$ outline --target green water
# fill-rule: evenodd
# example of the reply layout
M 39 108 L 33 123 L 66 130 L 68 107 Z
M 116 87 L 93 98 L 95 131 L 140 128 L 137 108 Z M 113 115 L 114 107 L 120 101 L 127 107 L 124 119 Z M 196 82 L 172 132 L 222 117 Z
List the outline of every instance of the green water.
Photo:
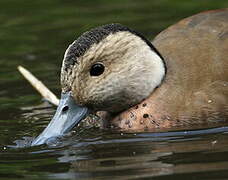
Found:
M 61 63 L 65 48 L 83 32 L 95 26 L 115 22 L 121 23 L 143 33 L 147 38 L 151 39 L 165 28 L 183 18 L 204 10 L 228 7 L 228 0 L 169 0 L 162 0 L 156 1 L 146 0 L 48 0 L 32 1 L 28 0 L 0 0 L 0 7 L 0 88 L 0 179 L 111 179 L 187 179 L 228 179 L 228 131 L 202 135 L 178 136 L 174 135 L 161 137 L 153 136 L 153 133 L 125 134 L 113 133 L 90 127 L 86 128 L 79 128 L 75 135 L 62 139 L 59 144 L 29 148 L 12 148 L 15 140 L 19 140 L 25 137 L 33 137 L 38 135 L 48 123 L 56 108 L 43 102 L 40 96 L 23 78 L 16 69 L 19 64 L 25 66 L 47 85 L 55 94 L 60 95 L 59 77 Z

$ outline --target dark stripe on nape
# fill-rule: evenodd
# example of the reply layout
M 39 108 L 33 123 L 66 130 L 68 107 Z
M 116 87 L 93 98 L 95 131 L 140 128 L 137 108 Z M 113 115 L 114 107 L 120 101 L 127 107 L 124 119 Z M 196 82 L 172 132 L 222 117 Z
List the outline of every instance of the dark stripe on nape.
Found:
M 154 51 L 163 59 L 159 52 L 157 50 L 151 43 L 151 42 L 147 40 L 144 36 L 137 32 L 127 27 L 120 24 L 108 24 L 106 25 L 100 26 L 84 33 L 76 40 L 73 42 L 68 50 L 68 54 L 67 52 L 65 59 L 64 68 L 66 71 L 70 66 L 76 64 L 74 63 L 78 63 L 78 57 L 79 57 L 85 54 L 85 53 L 93 44 L 97 44 L 98 43 L 108 36 L 108 35 L 113 34 L 117 32 L 123 31 L 127 31 L 138 36 L 144 41 L 147 43 L 150 48 Z
M 76 64 L 74 63 L 78 63 L 77 61 L 78 57 L 79 57 L 85 54 L 85 53 L 93 44 L 97 44 L 98 43 L 110 34 L 113 33 L 121 31 L 128 31 L 128 28 L 119 24 L 110 24 L 106 25 L 100 26 L 84 33 L 76 40 L 74 41 L 69 49 L 67 54 L 65 58 L 65 69 L 68 69 L 70 66 Z

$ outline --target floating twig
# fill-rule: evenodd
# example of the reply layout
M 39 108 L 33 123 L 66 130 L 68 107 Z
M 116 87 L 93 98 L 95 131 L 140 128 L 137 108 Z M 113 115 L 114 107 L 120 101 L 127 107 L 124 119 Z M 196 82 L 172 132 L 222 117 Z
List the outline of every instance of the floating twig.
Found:
M 45 99 L 51 103 L 57 106 L 58 106 L 59 102 L 59 100 L 56 96 L 56 95 L 51 92 L 46 86 L 31 73 L 28 70 L 21 66 L 18 66 L 18 69 L 19 71 L 30 83 Z

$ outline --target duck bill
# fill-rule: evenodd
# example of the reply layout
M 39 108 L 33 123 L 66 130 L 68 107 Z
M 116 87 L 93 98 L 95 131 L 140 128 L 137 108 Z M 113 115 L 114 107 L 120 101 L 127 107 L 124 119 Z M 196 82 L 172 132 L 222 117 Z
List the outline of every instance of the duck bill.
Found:
M 69 132 L 74 127 L 83 119 L 89 114 L 88 108 L 77 105 L 72 97 L 70 92 L 66 92 L 68 93 L 62 93 L 60 102 L 59 103 L 58 107 L 55 114 L 53 118 L 48 125 L 40 135 L 32 142 L 32 146 L 44 144 L 49 138 L 63 135 L 64 134 Z

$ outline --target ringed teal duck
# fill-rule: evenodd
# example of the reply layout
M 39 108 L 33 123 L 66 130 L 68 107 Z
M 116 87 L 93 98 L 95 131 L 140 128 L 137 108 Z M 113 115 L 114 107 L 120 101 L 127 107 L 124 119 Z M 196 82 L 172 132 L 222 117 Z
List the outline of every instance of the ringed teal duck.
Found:
M 138 131 L 142 131 L 146 129 L 152 131 L 160 128 L 181 127 L 185 127 L 196 124 L 206 124 L 223 122 L 227 122 L 228 112 L 228 9 L 203 12 L 185 19 L 170 27 L 162 32 L 151 42 L 137 32 L 119 24 L 110 24 L 98 27 L 83 34 L 69 46 L 65 53 L 62 66 L 61 73 L 62 96 L 55 115 L 50 123 L 44 131 L 34 140 L 33 145 L 43 144 L 49 137 L 57 136 L 68 132 L 90 113 L 94 113 L 97 111 L 105 111 L 108 118 L 104 118 L 105 124 L 117 127 L 124 131 L 133 130 Z

